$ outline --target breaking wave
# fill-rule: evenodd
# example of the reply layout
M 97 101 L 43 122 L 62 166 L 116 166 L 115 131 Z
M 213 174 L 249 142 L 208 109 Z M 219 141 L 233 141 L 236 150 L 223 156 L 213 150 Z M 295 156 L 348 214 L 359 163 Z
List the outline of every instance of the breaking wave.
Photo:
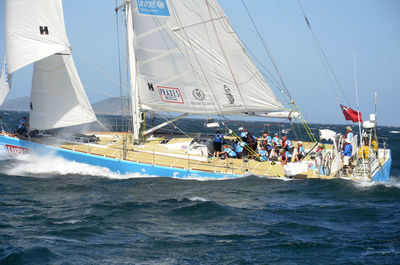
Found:
M 73 161 L 69 161 L 57 156 L 39 156 L 32 154 L 20 155 L 8 161 L 3 160 L 3 163 L 8 162 L 7 165 L 3 166 L 0 172 L 7 175 L 15 175 L 29 177 L 45 178 L 69 175 L 81 175 L 102 177 L 106 178 L 115 179 L 145 178 L 156 177 L 151 175 L 136 173 L 120 174 L 112 171 L 107 168 L 80 163 Z

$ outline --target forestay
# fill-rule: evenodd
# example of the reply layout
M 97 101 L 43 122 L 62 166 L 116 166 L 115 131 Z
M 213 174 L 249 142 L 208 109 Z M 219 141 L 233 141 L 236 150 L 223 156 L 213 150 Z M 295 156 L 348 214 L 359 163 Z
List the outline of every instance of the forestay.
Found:
M 183 0 L 165 1 L 135 0 L 133 4 L 133 26 L 135 34 L 134 43 L 137 61 L 137 72 L 140 103 L 148 108 L 195 114 L 219 115 L 258 111 L 278 111 L 283 109 L 282 105 L 273 93 L 255 66 L 246 53 L 238 37 L 229 23 L 224 13 L 215 0 Z
M 31 129 L 50 129 L 71 126 L 88 123 L 96 121 L 96 117 L 88 100 L 80 80 L 72 57 L 68 48 L 63 54 L 53 55 L 39 61 L 34 64 L 34 71 L 32 84 L 31 99 L 30 125 Z

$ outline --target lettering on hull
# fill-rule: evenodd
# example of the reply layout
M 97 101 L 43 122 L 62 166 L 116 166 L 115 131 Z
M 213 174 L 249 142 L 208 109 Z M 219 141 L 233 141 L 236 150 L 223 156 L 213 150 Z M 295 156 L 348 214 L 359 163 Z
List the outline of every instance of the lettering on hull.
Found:
M 30 149 L 18 146 L 11 145 L 7 144 L 5 144 L 5 146 L 9 154 L 13 155 L 28 154 L 32 151 Z

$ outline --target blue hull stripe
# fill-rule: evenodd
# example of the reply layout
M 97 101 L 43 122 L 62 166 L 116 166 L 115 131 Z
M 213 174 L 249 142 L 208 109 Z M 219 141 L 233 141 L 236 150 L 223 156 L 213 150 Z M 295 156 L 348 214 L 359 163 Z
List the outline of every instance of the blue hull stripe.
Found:
M 222 173 L 206 172 L 195 170 L 189 170 L 177 168 L 146 164 L 123 160 L 121 160 L 74 151 L 36 143 L 6 136 L 0 136 L 0 145 L 8 144 L 25 148 L 31 149 L 34 154 L 43 155 L 48 155 L 50 154 L 62 157 L 67 160 L 107 168 L 114 172 L 122 174 L 131 173 L 136 173 L 158 177 L 192 178 L 212 178 L 216 179 L 229 178 L 236 178 L 244 176 L 242 175 L 224 174 Z
M 390 174 L 391 164 L 392 163 L 391 150 L 389 150 L 389 159 L 382 165 L 381 169 L 377 171 L 374 176 L 373 175 L 372 181 L 377 182 L 387 182 L 389 178 Z

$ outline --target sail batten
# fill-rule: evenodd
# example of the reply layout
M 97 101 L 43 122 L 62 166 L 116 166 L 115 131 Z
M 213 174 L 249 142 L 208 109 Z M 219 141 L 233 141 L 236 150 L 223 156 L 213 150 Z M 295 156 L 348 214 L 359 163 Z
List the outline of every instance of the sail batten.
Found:
M 218 115 L 233 114 L 252 111 L 278 111 L 284 108 L 271 90 L 256 67 L 244 51 L 239 39 L 227 20 L 222 10 L 215 0 L 197 1 L 193 0 L 157 1 L 157 5 L 143 11 L 141 5 L 147 1 L 138 0 L 133 2 L 133 14 L 135 36 L 134 45 L 137 62 L 137 75 L 140 103 L 149 107 L 160 110 L 196 114 Z

